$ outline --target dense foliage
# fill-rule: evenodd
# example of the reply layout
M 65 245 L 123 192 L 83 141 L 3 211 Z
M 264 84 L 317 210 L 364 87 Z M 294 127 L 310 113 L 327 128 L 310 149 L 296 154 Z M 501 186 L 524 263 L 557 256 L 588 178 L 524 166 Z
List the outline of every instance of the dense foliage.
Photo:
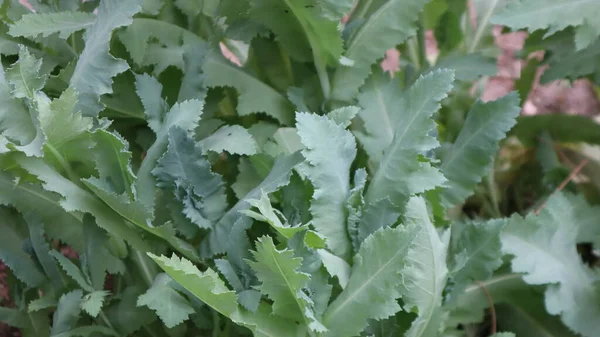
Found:
M 476 18 L 471 21 L 466 0 L 277 0 L 30 0 L 31 10 L 14 0 L 3 0 L 0 7 L 0 259 L 5 265 L 9 295 L 0 308 L 0 319 L 26 337 L 111 336 L 269 336 L 273 337 L 432 336 L 597 336 L 600 329 L 600 276 L 596 251 L 600 246 L 599 165 L 600 126 L 584 117 L 568 115 L 518 117 L 540 64 L 551 65 L 541 80 L 588 78 L 599 80 L 600 2 L 563 0 L 472 1 Z M 491 41 L 492 23 L 531 32 L 523 53 L 544 49 L 544 59 L 529 62 L 514 92 L 487 103 L 477 98 L 488 77 L 494 75 L 497 50 Z M 400 50 L 400 69 L 391 75 L 381 70 L 380 62 L 389 48 Z M 425 30 L 433 30 L 440 52 L 434 59 L 425 52 Z

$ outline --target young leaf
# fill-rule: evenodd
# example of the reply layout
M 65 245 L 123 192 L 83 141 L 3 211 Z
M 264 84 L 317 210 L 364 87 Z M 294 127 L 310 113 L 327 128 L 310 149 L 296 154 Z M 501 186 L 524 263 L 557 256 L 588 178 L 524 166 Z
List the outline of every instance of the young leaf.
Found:
M 255 155 L 259 150 L 258 145 L 250 133 L 244 128 L 238 125 L 225 125 L 211 135 L 200 142 L 200 146 L 204 152 L 213 151 L 219 153 L 226 151 L 231 154 L 246 155 Z
M 74 32 L 87 28 L 93 24 L 96 17 L 92 13 L 78 12 L 57 12 L 55 13 L 36 13 L 24 15 L 19 21 L 9 25 L 9 34 L 16 37 L 23 36 L 21 37 L 35 38 L 39 36 L 47 37 L 56 32 L 61 39 L 66 39 Z
M 147 122 L 149 126 L 155 134 L 159 134 L 164 117 L 169 109 L 168 105 L 162 97 L 163 86 L 156 78 L 146 74 L 142 74 L 140 75 L 136 75 L 136 83 L 135 81 L 136 92 L 140 99 L 144 107 Z
M 343 127 L 326 117 L 305 113 L 298 113 L 296 117 L 298 134 L 306 148 L 302 151 L 308 163 L 305 170 L 315 189 L 310 209 L 313 218 L 312 222 L 317 231 L 326 238 L 328 247 L 336 255 L 346 260 L 350 259 L 351 249 L 351 242 L 346 230 L 346 214 L 345 205 L 350 189 L 350 167 L 356 155 L 356 144 L 353 135 Z
M 17 98 L 26 98 L 33 99 L 35 92 L 44 87 L 47 77 L 39 73 L 42 65 L 42 60 L 32 55 L 26 47 L 20 45 L 19 54 L 19 60 L 9 68 L 6 71 L 5 76 L 6 80 L 12 87 L 12 95 Z
M 173 255 L 170 259 L 164 256 L 157 256 L 150 253 L 148 255 L 172 278 L 191 293 L 212 308 L 227 317 L 230 317 L 237 309 L 237 301 L 235 293 L 227 288 L 223 282 L 213 270 L 209 268 L 204 272 L 200 272 L 197 267 L 187 260 Z
M 126 336 L 130 335 L 138 330 L 145 325 L 149 325 L 157 319 L 156 315 L 151 310 L 146 307 L 138 307 L 137 304 L 138 297 L 143 293 L 137 286 L 129 286 L 122 292 L 120 301 L 117 303 L 112 305 L 105 309 L 108 317 L 117 331 Z
M 329 274 L 333 277 L 337 277 L 339 283 L 342 289 L 345 289 L 348 283 L 351 271 L 350 265 L 344 260 L 331 253 L 324 249 L 320 249 L 316 252 L 318 252 L 324 266 Z
M 103 106 L 100 102 L 100 96 L 112 93 L 112 77 L 125 71 L 130 67 L 124 60 L 115 59 L 109 52 L 109 47 L 112 31 L 120 27 L 129 25 L 132 21 L 132 16 L 141 10 L 141 0 L 122 1 L 118 0 L 107 0 L 100 3 L 96 20 L 84 33 L 85 46 L 78 60 L 69 84 L 74 87 L 79 96 L 77 107 L 85 116 L 97 117 Z
M 449 181 L 441 196 L 444 203 L 448 207 L 459 204 L 469 197 L 476 186 L 491 168 L 492 159 L 498 150 L 500 141 L 505 137 L 507 132 L 515 125 L 517 117 L 521 110 L 519 106 L 519 98 L 517 93 L 513 92 L 498 100 L 486 103 L 479 101 L 472 108 L 458 137 L 448 152 L 444 155 L 440 169 Z
M 299 232 L 307 229 L 308 225 L 293 226 L 295 227 L 290 226 L 285 219 L 285 223 L 282 223 L 280 217 L 284 217 L 279 210 L 273 209 L 268 196 L 263 190 L 260 199 L 249 199 L 245 200 L 253 207 L 257 207 L 259 213 L 251 210 L 243 210 L 242 213 L 256 220 L 267 222 L 275 230 L 286 238 L 289 239 Z
M 188 300 L 174 288 L 170 283 L 173 282 L 171 278 L 165 274 L 159 274 L 154 281 L 151 287 L 142 295 L 138 299 L 137 306 L 146 306 L 155 311 L 167 328 L 172 328 L 178 325 L 188 319 L 190 314 L 195 312 Z
M 239 92 L 238 100 L 237 113 L 241 116 L 246 116 L 255 113 L 263 112 L 279 121 L 282 125 L 291 125 L 293 122 L 293 113 L 294 109 L 291 103 L 282 95 L 261 81 L 247 73 L 241 68 L 235 65 L 216 52 L 212 51 L 207 55 L 203 67 L 206 87 L 216 87 L 229 86 L 234 88 Z
M 102 308 L 105 297 L 110 293 L 106 291 L 95 291 L 83 296 L 81 304 L 81 309 L 93 317 L 97 317 L 100 312 Z
M 310 278 L 308 274 L 298 271 L 302 263 L 302 258 L 295 258 L 292 250 L 285 250 L 281 251 L 276 249 L 271 237 L 266 236 L 258 239 L 256 249 L 253 253 L 256 262 L 250 262 L 250 266 L 255 270 L 258 278 L 262 283 L 260 287 L 261 292 L 269 297 L 273 302 L 273 314 L 296 321 L 303 322 L 312 331 L 323 332 L 328 331 L 318 320 L 314 313 L 313 302 L 303 290 Z
M 403 288 L 401 292 L 404 303 L 404 310 L 411 312 L 417 309 L 418 316 L 412 323 L 406 334 L 407 337 L 435 336 L 439 330 L 442 322 L 442 296 L 448 276 L 448 270 L 446 264 L 447 251 L 450 232 L 446 232 L 441 238 L 430 220 L 424 198 L 419 197 L 412 197 L 406 206 L 405 225 L 413 224 L 421 229 L 413 242 L 413 246 L 409 250 L 405 268 L 401 271 Z
M 49 255 L 50 247 L 46 240 L 44 226 L 37 214 L 32 213 L 28 213 L 23 216 L 26 222 L 29 230 L 29 236 L 33 249 L 40 264 L 45 273 L 51 281 L 56 290 L 61 290 L 65 285 L 62 276 L 54 259 Z
M 338 67 L 332 79 L 332 98 L 341 101 L 349 101 L 353 99 L 369 74 L 371 65 L 384 56 L 385 51 L 401 43 L 416 32 L 416 21 L 427 0 L 390 0 L 385 2 L 374 2 L 369 10 L 371 14 L 363 22 L 346 41 L 347 50 L 342 55 L 353 61 L 355 65 Z
M 576 44 L 578 51 L 588 46 L 600 36 L 600 26 L 597 22 L 596 18 L 600 11 L 600 4 L 592 0 L 523 0 L 516 2 L 510 3 L 504 10 L 491 19 L 493 23 L 507 26 L 514 29 L 527 29 L 531 32 L 541 29 L 548 29 L 547 35 L 551 35 L 568 27 L 572 26 L 576 28 Z
M 106 273 L 113 274 L 125 274 L 126 268 L 125 264 L 111 253 L 106 247 L 109 239 L 104 230 L 97 226 L 93 218 L 89 214 L 85 214 L 83 221 L 83 230 L 85 245 L 85 256 L 87 268 L 87 272 L 90 277 L 91 284 L 95 290 L 103 289 L 105 284 Z
M 400 272 L 405 265 L 409 248 L 420 232 L 419 228 L 411 225 L 394 228 L 389 227 L 381 229 L 369 236 L 363 243 L 358 253 L 355 257 L 348 283 L 345 289 L 331 304 L 324 313 L 323 323 L 329 330 L 328 336 L 346 337 L 358 335 L 367 325 L 369 319 L 382 319 L 393 315 L 401 309 L 396 300 L 401 296 L 399 286 L 402 278 Z
M 561 315 L 561 320 L 574 331 L 584 336 L 594 336 L 600 327 L 600 323 L 594 318 L 600 316 L 600 292 L 598 292 L 597 285 L 600 278 L 597 273 L 584 264 L 577 253 L 576 242 L 579 223 L 573 221 L 577 218 L 571 204 L 567 198 L 558 192 L 550 197 L 538 216 L 530 215 L 525 218 L 516 215 L 511 218 L 501 237 L 503 249 L 506 253 L 514 255 L 511 265 L 513 271 L 526 274 L 523 278 L 526 283 L 533 285 L 547 284 L 545 294 L 545 302 L 548 313 L 555 315 Z

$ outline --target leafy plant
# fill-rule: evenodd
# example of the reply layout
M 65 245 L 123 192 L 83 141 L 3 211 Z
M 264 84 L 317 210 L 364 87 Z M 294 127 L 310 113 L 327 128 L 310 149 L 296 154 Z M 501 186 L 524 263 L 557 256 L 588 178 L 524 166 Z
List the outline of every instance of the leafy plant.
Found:
M 470 336 L 593 336 L 599 329 L 600 298 L 597 259 L 590 251 L 600 244 L 599 210 L 581 178 L 576 183 L 553 147 L 568 141 L 598 144 L 596 128 L 578 116 L 519 117 L 521 99 L 516 91 L 489 103 L 472 97 L 470 88 L 494 74 L 489 18 L 510 28 L 547 29 L 548 40 L 532 34 L 527 47 L 548 49 L 550 65 L 566 57 L 557 43 L 574 43 L 582 54 L 595 47 L 600 32 L 592 21 L 596 2 L 582 1 L 582 7 L 563 1 L 522 1 L 506 6 L 476 1 L 477 26 L 468 21 L 466 0 L 402 0 L 368 1 L 332 0 L 170 0 L 30 1 L 31 10 L 14 0 L 4 0 L 1 5 L 0 144 L 0 259 L 8 268 L 9 297 L 0 308 L 0 319 L 26 336 L 295 336 Z M 596 73 L 598 64 L 585 63 L 577 66 L 552 66 L 553 76 L 573 78 Z M 400 50 L 400 70 L 389 74 L 379 64 L 389 48 Z M 441 49 L 436 58 L 427 57 L 424 30 L 432 29 Z M 570 145 L 570 155 L 594 159 L 592 148 Z M 574 135 L 557 128 L 552 121 L 581 131 Z M 584 173 L 597 193 L 595 175 Z M 524 82 L 520 94 L 530 90 Z

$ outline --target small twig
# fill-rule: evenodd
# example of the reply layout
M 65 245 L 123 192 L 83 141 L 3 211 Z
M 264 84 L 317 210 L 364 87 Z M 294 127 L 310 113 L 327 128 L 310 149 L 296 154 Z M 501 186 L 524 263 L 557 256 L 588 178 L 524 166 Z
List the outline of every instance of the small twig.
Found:
M 581 170 L 588 162 L 590 160 L 586 159 L 583 159 L 578 166 L 573 169 L 567 178 L 565 178 L 552 194 L 562 191 L 566 186 Z M 542 210 L 546 203 L 546 201 L 544 201 L 534 212 L 535 215 L 538 215 L 541 210 Z
M 494 303 L 494 301 L 491 295 L 483 283 L 479 281 L 475 282 L 480 286 L 488 300 L 490 307 L 491 322 L 490 335 L 492 335 L 496 334 L 497 328 L 496 313 Z

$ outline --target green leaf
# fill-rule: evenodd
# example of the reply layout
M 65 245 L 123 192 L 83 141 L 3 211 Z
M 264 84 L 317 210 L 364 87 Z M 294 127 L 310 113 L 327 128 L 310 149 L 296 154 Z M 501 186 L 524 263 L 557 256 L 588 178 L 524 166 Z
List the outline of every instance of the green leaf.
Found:
M 440 107 L 440 101 L 445 98 L 452 87 L 454 76 L 451 70 L 439 70 L 423 76 L 400 97 L 393 93 L 393 87 L 385 90 L 382 94 L 374 93 L 372 99 L 379 95 L 383 95 L 385 111 L 391 111 L 385 114 L 397 116 L 388 118 L 389 122 L 385 122 L 387 135 L 383 137 L 376 136 L 373 145 L 384 152 L 365 195 L 365 200 L 368 205 L 359 227 L 359 242 L 374 231 L 381 227 L 392 225 L 397 220 L 397 214 L 412 195 L 431 190 L 446 182 L 444 176 L 426 160 L 422 158 L 439 145 L 437 141 L 431 134 L 436 128 L 435 122 L 430 118 Z M 372 117 L 364 117 L 370 120 L 370 134 L 378 133 L 377 125 L 383 124 Z M 398 113 L 393 113 L 390 109 L 398 109 Z M 394 125 L 392 130 L 389 125 Z
M 200 272 L 197 267 L 187 260 L 173 255 L 170 259 L 164 256 L 157 256 L 150 253 L 148 255 L 170 276 L 184 288 L 212 308 L 227 317 L 230 317 L 237 309 L 237 301 L 235 293 L 227 288 L 223 282 L 213 270 L 209 268 L 204 272 Z
M 597 287 L 600 276 L 581 261 L 577 251 L 576 244 L 579 224 L 575 222 L 577 218 L 573 207 L 566 197 L 559 193 L 550 197 L 538 216 L 530 215 L 525 218 L 516 215 L 512 217 L 501 237 L 503 249 L 506 253 L 514 255 L 511 265 L 514 272 L 520 272 L 526 274 L 523 278 L 525 282 L 531 285 L 537 285 L 546 284 L 545 301 L 547 312 L 553 315 L 561 315 L 562 322 L 574 331 L 584 336 L 594 336 L 599 327 L 598 322 L 593 317 L 600 315 L 600 293 Z
M 86 326 L 78 327 L 69 331 L 57 334 L 51 337 L 81 337 L 96 336 L 97 334 L 101 334 L 107 336 L 113 336 L 117 337 L 118 335 L 111 329 L 103 326 L 95 325 Z
M 277 250 L 271 237 L 265 236 L 258 239 L 256 249 L 253 253 L 256 262 L 249 262 L 251 266 L 255 271 L 258 278 L 262 283 L 260 287 L 261 292 L 269 297 L 273 302 L 273 314 L 296 321 L 303 322 L 311 331 L 322 332 L 328 331 L 319 321 L 314 312 L 313 303 L 309 296 L 303 290 L 310 278 L 310 275 L 299 271 L 302 262 L 302 258 L 295 258 L 292 250 Z
M 22 213 L 33 213 L 40 217 L 45 226 L 47 234 L 52 238 L 60 239 L 68 243 L 75 249 L 79 251 L 83 250 L 83 236 L 82 231 L 81 214 L 77 212 L 66 212 L 62 207 L 60 203 L 60 195 L 43 189 L 40 185 L 17 180 L 9 174 L 5 172 L 0 172 L 0 204 L 13 206 Z M 60 226 L 54 225 L 55 224 L 60 224 Z
M 32 213 L 28 213 L 23 216 L 26 222 L 29 230 L 29 236 L 33 249 L 40 264 L 45 273 L 51 281 L 56 290 L 62 289 L 65 285 L 55 260 L 49 255 L 50 247 L 46 240 L 44 226 L 37 214 Z
M 493 23 L 507 26 L 513 29 L 526 29 L 530 32 L 542 29 L 548 29 L 546 35 L 550 35 L 571 26 L 576 28 L 576 45 L 578 50 L 585 48 L 600 36 L 600 26 L 597 22 L 596 18 L 600 13 L 600 4 L 593 0 L 522 0 L 522 1 L 511 3 L 501 12 L 491 19 Z
M 212 172 L 210 163 L 202 155 L 203 151 L 186 132 L 179 128 L 172 128 L 169 134 L 169 143 L 168 148 L 164 155 L 160 158 L 156 167 L 152 172 L 156 178 L 158 187 L 166 189 L 174 189 L 175 196 L 183 202 L 183 212 L 193 223 L 202 228 L 211 228 L 213 223 L 221 217 L 227 207 L 227 203 L 223 181 L 220 175 Z
M 154 281 L 151 287 L 144 294 L 140 296 L 137 302 L 137 306 L 146 306 L 155 311 L 167 328 L 172 328 L 180 324 L 189 318 L 189 315 L 195 312 L 188 300 L 170 285 L 172 281 L 170 277 L 165 274 L 159 274 Z
M 33 312 L 38 311 L 49 308 L 54 307 L 58 304 L 53 294 L 45 294 L 45 295 L 39 298 L 33 300 L 27 305 L 28 312 Z
M 83 296 L 81 304 L 81 309 L 93 317 L 97 317 L 100 312 L 102 308 L 105 297 L 110 293 L 107 291 L 95 291 Z
M 146 74 L 136 75 L 136 83 L 135 81 L 136 92 L 140 98 L 145 110 L 146 118 L 149 126 L 155 134 L 159 134 L 164 117 L 169 109 L 168 105 L 161 95 L 162 95 L 163 86 L 156 78 Z
M 452 223 L 451 232 L 451 238 L 448 261 L 451 275 L 455 282 L 460 285 L 466 285 L 471 282 L 476 281 L 483 281 L 489 279 L 494 271 L 502 265 L 502 254 L 501 249 L 500 234 L 507 222 L 505 219 L 493 219 L 483 222 L 468 221 L 464 222 L 460 221 Z
M 356 155 L 356 144 L 353 135 L 343 127 L 326 117 L 305 113 L 298 113 L 296 116 L 298 133 L 305 148 L 302 152 L 309 164 L 303 169 L 315 188 L 310 209 L 313 218 L 312 223 L 317 231 L 326 238 L 328 247 L 336 255 L 346 260 L 350 259 L 351 249 L 351 243 L 346 230 L 346 214 L 345 205 L 350 189 L 350 167 Z
M 342 289 L 345 289 L 348 283 L 350 276 L 351 270 L 351 266 L 344 260 L 337 256 L 332 254 L 324 249 L 320 249 L 317 251 L 322 261 L 323 265 L 331 276 L 332 277 L 337 277 L 339 283 Z
M 235 322 L 250 329 L 254 334 L 255 337 L 290 337 L 305 336 L 307 333 L 305 327 L 294 322 L 283 318 L 274 316 L 271 311 L 270 305 L 261 302 L 256 312 L 252 312 L 240 309 L 233 314 L 231 318 Z
M 422 11 L 427 0 L 391 0 L 386 2 L 376 1 L 369 9 L 370 14 L 355 30 L 346 41 L 346 50 L 342 55 L 354 62 L 353 66 L 342 66 L 337 68 L 332 79 L 332 98 L 341 101 L 350 101 L 354 98 L 370 73 L 371 65 L 384 56 L 385 51 L 398 45 L 416 33 L 418 13 Z M 355 18 L 358 20 L 363 18 Z
M 33 99 L 35 92 L 43 88 L 46 81 L 46 76 L 42 75 L 40 71 L 42 64 L 42 60 L 32 55 L 26 47 L 20 45 L 19 54 L 19 60 L 6 70 L 5 76 L 7 81 L 12 87 L 12 95 L 17 98 L 26 98 Z
M 219 5 L 219 1 L 211 0 L 175 0 L 175 5 L 184 13 L 185 13 L 191 17 L 195 17 L 201 13 L 202 13 L 210 17 L 215 15 L 217 11 Z
M 520 114 L 519 99 L 517 92 L 513 92 L 495 101 L 484 103 L 478 100 L 469 113 L 462 129 L 453 145 L 444 156 L 440 168 L 448 180 L 447 188 L 442 192 L 441 196 L 445 206 L 453 206 L 461 203 L 472 194 L 475 187 L 488 172 L 491 168 L 493 159 L 499 148 L 499 144 L 506 134 L 516 123 L 516 117 Z
M 279 121 L 282 125 L 291 125 L 293 122 L 293 113 L 294 109 L 291 103 L 282 95 L 261 81 L 247 73 L 241 68 L 235 65 L 216 52 L 212 51 L 208 55 L 205 60 L 203 67 L 205 77 L 205 84 L 209 87 L 222 87 L 227 86 L 235 88 L 239 92 L 238 100 L 237 113 L 241 116 L 246 116 L 255 113 L 263 112 Z
M 568 143 L 573 143 L 582 142 L 592 144 L 600 144 L 600 125 L 596 123 L 591 123 L 588 117 L 580 115 L 554 114 L 542 114 L 544 115 L 522 116 L 518 117 L 516 126 L 511 130 L 511 134 L 516 135 L 520 141 L 527 145 L 531 146 L 538 143 L 538 138 L 543 132 L 547 132 L 551 139 L 559 142 Z
M 304 62 L 313 60 L 318 69 L 327 65 L 336 66 L 343 50 L 343 44 L 340 34 L 337 29 L 339 18 L 330 20 L 320 12 L 321 8 L 312 6 L 312 1 L 298 1 L 286 0 L 282 1 L 264 0 L 251 0 L 250 16 L 270 28 L 275 34 L 282 45 L 287 49 L 290 56 Z M 341 3 L 349 3 L 349 0 L 342 0 Z
M 545 84 L 565 78 L 573 80 L 587 76 L 596 76 L 599 72 L 600 39 L 585 49 L 580 50 L 576 50 L 571 46 L 563 46 L 548 59 L 549 67 L 540 78 L 540 83 Z
M 112 78 L 130 68 L 124 60 L 117 59 L 110 55 L 109 48 L 112 31 L 120 27 L 129 25 L 132 21 L 132 16 L 141 10 L 141 0 L 124 1 L 114 0 L 101 1 L 95 22 L 84 33 L 85 47 L 80 55 L 70 81 L 71 86 L 76 90 L 79 96 L 77 108 L 85 116 L 96 117 L 103 107 L 99 100 L 101 95 L 112 93 Z
M 135 187 L 139 200 L 149 208 L 153 209 L 156 190 L 156 182 L 152 172 L 160 158 L 167 149 L 169 142 L 169 132 L 171 128 L 178 127 L 185 131 L 189 131 L 195 128 L 202 115 L 204 106 L 203 101 L 193 99 L 176 104 L 170 109 L 161 125 L 160 132 L 156 133 L 156 140 L 148 150 L 146 156 L 142 162 L 137 173 L 138 178 L 135 183 Z
M 55 258 L 61 266 L 64 271 L 84 290 L 89 292 L 93 292 L 94 290 L 80 269 L 70 260 L 56 250 L 52 250 L 48 253 Z
M 200 142 L 200 145 L 204 152 L 213 151 L 218 153 L 227 152 L 231 154 L 248 155 L 255 155 L 259 150 L 258 145 L 250 133 L 244 128 L 238 125 L 225 125 L 211 135 Z
M 444 233 L 441 238 L 429 217 L 424 198 L 419 197 L 412 197 L 407 204 L 404 225 L 413 225 L 421 229 L 409 250 L 405 268 L 401 270 L 403 287 L 401 292 L 405 310 L 409 312 L 417 310 L 418 316 L 412 323 L 406 334 L 407 337 L 424 336 L 435 336 L 440 328 L 443 318 L 442 297 L 448 276 L 448 271 L 446 263 L 448 244 L 450 237 L 449 232 Z
M 19 21 L 9 25 L 9 34 L 16 37 L 21 36 L 31 38 L 35 38 L 39 36 L 46 37 L 57 32 L 60 38 L 67 39 L 72 33 L 89 27 L 94 23 L 95 17 L 92 13 L 78 12 L 56 12 L 54 13 L 36 13 L 24 15 Z
M 93 215 L 98 225 L 109 233 L 125 240 L 133 246 L 143 251 L 149 251 L 150 249 L 135 230 L 128 225 L 119 215 L 114 212 L 105 204 L 90 193 L 84 190 L 62 176 L 44 163 L 34 158 L 18 158 L 17 161 L 23 168 L 43 181 L 43 186 L 46 190 L 60 194 L 62 197 L 59 202 L 66 212 L 71 212 L 78 211 L 83 212 L 87 212 Z
M 125 274 L 126 268 L 125 264 L 111 253 L 107 248 L 109 239 L 105 231 L 98 227 L 91 216 L 86 214 L 83 221 L 84 223 L 85 257 L 87 266 L 87 272 L 90 277 L 91 284 L 95 290 L 104 289 L 104 286 L 107 272 L 111 274 Z
M 0 237 L 0 258 L 12 271 L 15 276 L 30 287 L 36 287 L 41 285 L 46 279 L 44 275 L 38 268 L 29 254 L 24 249 L 23 244 L 24 238 L 19 235 L 12 226 L 9 226 L 10 219 L 2 219 L 0 222 L 0 228 L 3 234 Z
M 457 79 L 461 81 L 473 81 L 482 76 L 494 76 L 497 72 L 497 67 L 496 60 L 492 58 L 489 58 L 477 53 L 471 53 L 473 54 L 459 55 L 451 55 L 443 58 L 435 64 L 435 66 L 432 70 L 434 71 L 438 69 L 449 69 L 453 70 Z
M 149 325 L 157 319 L 156 315 L 151 310 L 146 307 L 137 307 L 137 299 L 143 292 L 135 286 L 128 286 L 121 294 L 121 299 L 117 303 L 112 305 L 105 309 L 108 317 L 110 321 L 118 332 L 125 336 L 130 335 L 145 325 Z
M 289 239 L 299 232 L 307 229 L 309 225 L 301 225 L 291 226 L 280 211 L 272 207 L 268 194 L 262 191 L 260 199 L 247 199 L 246 201 L 253 207 L 257 207 L 258 212 L 250 210 L 242 210 L 240 212 L 256 220 L 266 222 L 278 232 L 286 238 Z M 285 219 L 283 224 L 281 218 Z
M 17 149 L 23 150 L 23 147 L 34 142 L 37 134 L 36 126 L 30 114 L 22 100 L 14 98 L 10 93 L 9 83 L 3 82 L 0 85 L 0 142 L 12 142 L 18 145 Z M 41 144 L 34 153 L 26 153 L 28 154 L 41 156 Z M 9 151 L 9 149 L 0 149 L 0 153 Z
M 323 322 L 330 332 L 327 336 L 337 336 L 341 337 L 358 335 L 367 325 L 369 319 L 381 319 L 392 316 L 401 309 L 396 300 L 401 296 L 399 287 L 402 279 L 399 271 L 404 268 L 411 242 L 416 239 L 420 231 L 417 227 L 411 225 L 394 228 L 389 227 L 380 229 L 368 237 L 363 243 L 358 253 L 355 257 L 348 284 L 342 293 L 333 301 L 324 314 Z
M 228 244 L 231 231 L 236 220 L 243 216 L 240 211 L 249 209 L 251 206 L 246 200 L 253 199 L 259 198 L 263 190 L 266 193 L 271 193 L 288 184 L 293 170 L 297 165 L 304 161 L 302 154 L 298 152 L 291 155 L 279 157 L 276 161 L 266 178 L 263 179 L 260 184 L 250 191 L 225 213 L 214 227 L 207 238 L 202 243 L 201 248 L 201 256 L 210 256 L 215 254 L 224 252 Z
M 516 337 L 516 335 L 514 333 L 510 332 L 499 332 L 501 333 L 497 333 L 489 337 Z
M 53 319 L 51 331 L 52 336 L 67 332 L 74 328 L 80 317 L 82 297 L 83 294 L 81 290 L 75 290 L 61 296 L 58 303 L 57 308 L 53 316 Z

